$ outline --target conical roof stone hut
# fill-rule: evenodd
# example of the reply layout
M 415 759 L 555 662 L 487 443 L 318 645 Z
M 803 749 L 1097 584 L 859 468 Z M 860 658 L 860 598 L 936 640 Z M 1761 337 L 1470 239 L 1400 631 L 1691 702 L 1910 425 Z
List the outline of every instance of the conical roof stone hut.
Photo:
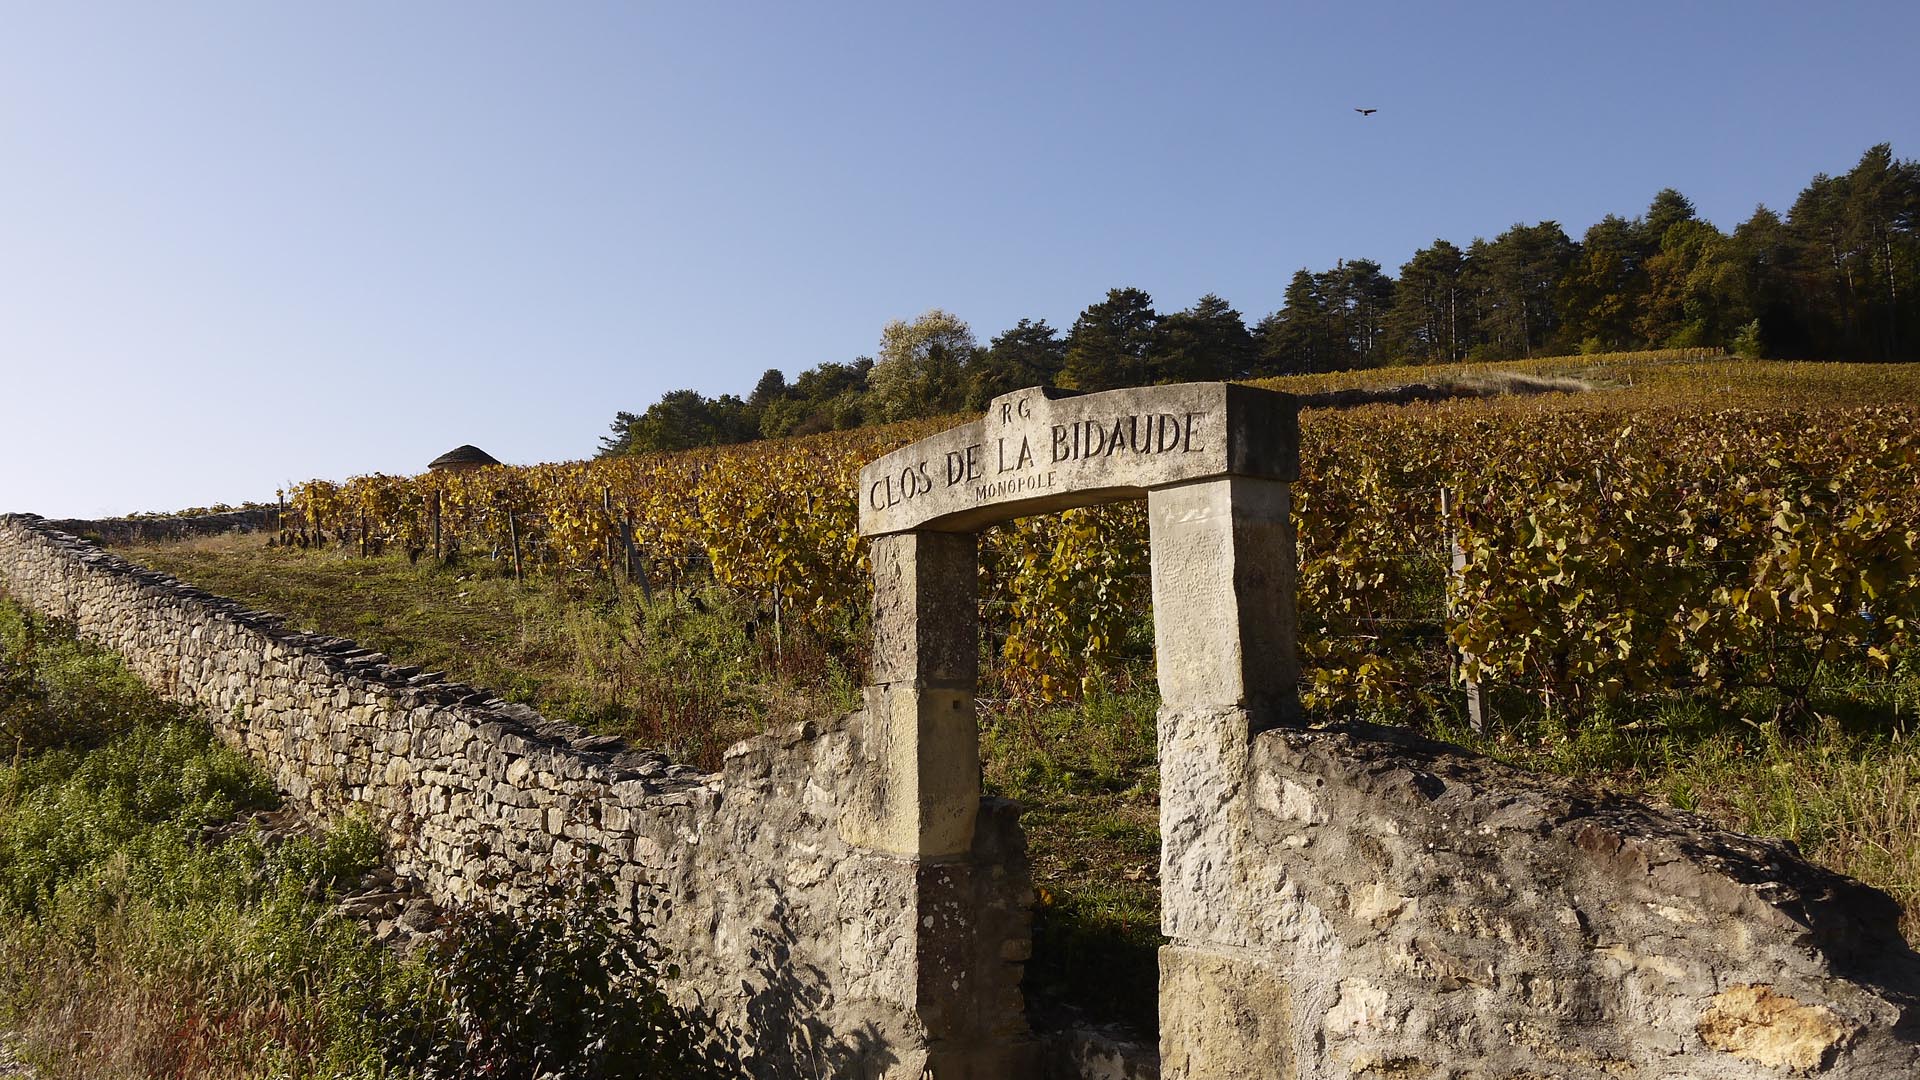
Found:
M 430 471 L 463 471 L 501 463 L 486 452 L 470 444 L 465 444 L 447 452 L 430 462 L 428 467 Z

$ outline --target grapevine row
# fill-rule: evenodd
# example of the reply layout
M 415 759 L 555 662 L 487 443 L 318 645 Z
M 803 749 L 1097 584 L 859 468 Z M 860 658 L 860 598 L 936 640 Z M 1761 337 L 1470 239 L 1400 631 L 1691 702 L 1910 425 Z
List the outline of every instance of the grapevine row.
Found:
M 1787 399 L 1772 407 L 1715 408 L 1726 366 L 1702 366 L 1696 394 L 1590 395 L 1310 412 L 1303 418 L 1302 477 L 1295 496 L 1304 692 L 1310 704 L 1410 705 L 1432 697 L 1454 677 L 1497 682 L 1573 708 L 1655 688 L 1764 685 L 1799 693 L 1824 664 L 1889 665 L 1910 652 L 1920 605 L 1920 410 L 1908 404 L 1840 407 Z M 625 536 L 655 576 L 697 563 L 719 584 L 781 607 L 790 621 L 823 625 L 863 609 L 869 582 L 853 493 L 863 463 L 945 426 L 938 420 L 693 452 L 447 474 L 308 482 L 292 492 L 293 529 L 351 535 L 417 553 L 431 548 L 436 510 L 442 543 L 473 557 L 509 560 L 515 547 L 538 571 L 611 573 L 626 557 Z M 1012 522 L 982 535 L 982 595 L 1005 676 L 1018 690 L 1057 696 L 1140 640 L 1149 609 L 1144 514 L 1130 504 Z

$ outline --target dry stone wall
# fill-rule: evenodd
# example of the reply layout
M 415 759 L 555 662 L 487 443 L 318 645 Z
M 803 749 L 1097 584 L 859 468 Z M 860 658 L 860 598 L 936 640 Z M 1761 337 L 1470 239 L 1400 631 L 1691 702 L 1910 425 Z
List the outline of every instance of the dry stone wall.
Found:
M 364 812 L 386 833 L 399 871 L 415 876 L 441 901 L 511 906 L 547 875 L 575 875 L 590 862 L 612 876 L 627 914 L 646 922 L 685 970 L 684 989 L 748 1035 L 760 1051 L 757 1075 L 887 1077 L 1015 1075 L 1032 1053 L 1017 985 L 1028 950 L 1029 887 L 1017 817 L 1005 803 L 982 802 L 968 852 L 934 863 L 851 846 L 838 828 L 863 715 L 748 740 L 728 751 L 722 771 L 709 775 L 586 733 L 433 673 L 404 668 L 342 639 L 307 634 L 114 556 L 29 516 L 0 516 L 0 588 L 121 654 L 141 677 L 170 698 L 206 710 L 224 739 L 250 752 L 294 802 L 322 815 Z
M 88 520 L 70 519 L 46 521 L 45 526 L 87 539 L 110 544 L 138 543 L 148 541 L 168 541 L 233 533 L 261 532 L 278 528 L 281 513 L 277 508 L 264 507 L 202 515 Z
M 1356 726 L 1322 731 L 1283 727 L 1257 733 L 1229 785 L 1193 776 L 1162 779 L 1170 834 L 1196 838 L 1166 856 L 1163 920 L 1175 943 L 1162 952 L 1164 1074 L 1170 1077 L 1276 1075 L 1304 1080 L 1522 1078 L 1694 1080 L 1810 1075 L 1886 1080 L 1920 1077 L 1920 962 L 1899 935 L 1899 907 L 1885 894 L 1806 862 L 1790 844 L 1729 833 L 1702 819 L 1590 793 L 1392 729 Z

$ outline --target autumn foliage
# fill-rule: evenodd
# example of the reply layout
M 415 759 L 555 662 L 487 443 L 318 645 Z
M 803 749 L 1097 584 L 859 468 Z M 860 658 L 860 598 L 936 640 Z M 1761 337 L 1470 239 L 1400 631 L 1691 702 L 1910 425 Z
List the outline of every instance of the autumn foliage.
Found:
M 1311 706 L 1415 705 L 1470 677 L 1529 693 L 1554 706 L 1581 710 L 1628 692 L 1770 686 L 1790 702 L 1832 665 L 1889 666 L 1910 653 L 1920 602 L 1920 413 L 1908 368 L 1705 362 L 1653 355 L 1601 365 L 1603 388 L 1587 394 L 1308 411 L 1303 417 L 1303 475 L 1296 492 L 1303 692 Z M 868 593 L 865 545 L 856 532 L 855 478 L 863 463 L 949 424 L 937 419 L 741 446 L 463 473 L 308 482 L 293 491 L 289 538 L 353 538 L 363 521 L 371 544 L 429 551 L 437 504 L 444 547 L 470 559 L 510 560 L 516 538 L 529 572 L 580 576 L 623 573 L 625 528 L 651 581 L 709 580 L 774 608 L 794 625 L 855 627 Z M 1016 693 L 1059 697 L 1151 637 L 1146 528 L 1139 506 L 1117 505 L 1013 522 L 982 534 L 982 603 L 998 677 Z

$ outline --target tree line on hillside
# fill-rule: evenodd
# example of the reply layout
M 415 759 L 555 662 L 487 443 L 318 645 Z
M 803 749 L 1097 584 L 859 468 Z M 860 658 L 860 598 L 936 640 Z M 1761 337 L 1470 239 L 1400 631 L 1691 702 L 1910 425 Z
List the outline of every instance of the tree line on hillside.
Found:
M 1064 334 L 1044 320 L 1023 319 L 981 346 L 966 323 L 941 309 L 885 326 L 877 356 L 819 364 L 789 381 L 779 369 L 768 369 L 747 397 L 673 390 L 641 414 L 619 411 L 602 455 L 724 444 L 979 409 L 997 395 L 1037 384 L 1089 390 L 1167 382 L 1247 378 L 1370 367 L 1669 347 L 1724 346 L 1745 356 L 1874 361 L 1912 358 L 1920 337 L 1920 163 L 1898 159 L 1881 143 L 1843 175 L 1817 174 L 1783 217 L 1763 205 L 1729 233 L 1698 217 L 1690 201 L 1674 189 L 1661 190 L 1639 217 L 1606 216 L 1574 241 L 1555 221 L 1516 225 L 1489 241 L 1478 237 L 1464 248 L 1442 239 L 1415 252 L 1394 278 L 1372 259 L 1343 260 L 1324 272 L 1297 271 L 1287 285 L 1279 308 L 1250 326 L 1228 301 L 1210 293 L 1185 310 L 1160 313 L 1145 290 L 1118 287 L 1084 310 Z

